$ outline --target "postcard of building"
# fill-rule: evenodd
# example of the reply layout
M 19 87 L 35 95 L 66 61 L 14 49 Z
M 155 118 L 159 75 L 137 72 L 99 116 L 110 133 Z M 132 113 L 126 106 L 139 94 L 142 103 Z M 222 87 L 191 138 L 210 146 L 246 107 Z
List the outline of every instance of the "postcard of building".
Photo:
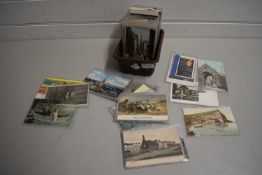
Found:
M 134 130 L 123 131 L 122 134 L 123 159 L 125 168 L 131 168 L 138 167 L 155 165 L 160 164 L 173 163 L 183 161 L 188 161 L 187 156 L 185 153 L 185 148 L 183 143 L 181 143 L 180 134 L 179 130 L 177 126 L 171 126 L 173 127 L 167 126 L 169 127 L 155 128 L 150 128 Z
M 76 109 L 76 105 L 69 105 L 61 104 L 61 101 L 59 100 L 36 99 L 35 99 L 24 121 L 25 124 L 31 124 L 48 126 L 61 127 L 70 127 L 73 119 L 74 114 Z
M 217 91 L 211 90 L 205 90 L 199 91 L 198 87 L 191 86 L 181 85 L 175 83 L 171 83 L 171 87 L 170 98 L 171 102 L 181 103 L 192 104 L 208 106 L 219 106 L 218 96 Z
M 234 116 L 230 107 L 220 107 L 218 108 L 183 108 L 184 116 L 184 118 L 186 126 L 187 135 L 190 136 L 198 136 L 219 135 L 238 135 L 239 131 Z
M 115 75 L 112 74 L 98 69 L 93 69 L 88 75 L 86 79 L 86 80 L 90 85 L 90 90 L 95 93 L 98 94 L 102 95 L 111 99 L 112 99 L 116 100 L 120 94 L 124 91 L 126 87 L 130 84 L 131 80 L 131 79 Z
M 198 79 L 199 85 L 201 88 L 208 89 L 212 89 L 220 91 L 226 91 L 228 90 L 226 81 L 226 77 L 225 73 L 224 66 L 223 62 L 217 61 L 206 60 L 202 59 L 198 59 Z
M 179 55 L 180 54 L 174 54 L 176 55 L 172 55 L 172 56 L 169 68 L 168 73 L 166 80 L 167 82 L 190 86 L 197 86 L 197 70 L 196 72 L 197 64 L 197 58 Z
M 123 120 L 126 121 L 148 121 L 163 122 L 168 120 L 168 106 L 166 98 L 166 95 L 141 94 L 131 95 L 121 96 L 118 102 L 116 119 L 119 121 Z
M 89 86 L 89 85 L 90 84 L 84 83 L 86 84 L 74 84 L 70 85 L 54 86 L 49 86 L 47 92 L 45 96 L 46 99 L 55 100 L 61 100 L 61 103 L 64 104 L 71 104 L 73 105 L 84 106 L 88 105 Z

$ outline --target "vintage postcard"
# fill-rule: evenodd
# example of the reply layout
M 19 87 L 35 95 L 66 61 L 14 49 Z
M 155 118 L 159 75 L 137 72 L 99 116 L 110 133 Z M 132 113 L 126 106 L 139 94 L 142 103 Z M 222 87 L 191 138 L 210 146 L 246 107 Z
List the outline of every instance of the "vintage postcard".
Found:
M 126 40 L 125 51 L 125 55 L 129 57 L 134 57 L 142 60 L 146 60 L 153 57 L 154 49 L 154 44 L 155 32 L 156 31 L 145 28 L 137 27 L 131 26 L 133 27 L 127 27 L 125 32 L 126 34 Z
M 184 145 L 181 141 L 180 133 L 178 127 L 172 126 L 172 127 L 144 129 L 138 130 L 131 130 L 122 132 L 122 141 L 124 162 L 125 168 L 130 168 L 146 166 L 184 161 L 186 161 L 189 159 L 185 153 L 185 149 Z
M 208 106 L 219 106 L 218 96 L 217 91 L 209 90 L 198 91 L 198 87 L 189 86 L 176 84 L 177 83 L 172 83 L 171 85 L 171 89 L 170 100 L 173 102 L 190 104 L 194 104 Z
M 53 86 L 71 85 L 78 84 L 86 84 L 86 82 L 85 81 L 77 80 L 70 80 L 58 78 L 48 78 L 50 77 L 46 78 L 45 79 L 41 85 L 40 86 L 35 97 L 35 98 L 40 99 L 46 99 L 46 94 L 48 90 L 48 87 Z
M 45 79 L 42 84 L 45 85 L 50 86 L 65 85 L 80 84 L 86 84 L 86 82 L 82 80 L 71 80 L 59 78 L 53 78 L 49 77 Z
M 198 78 L 199 86 L 202 88 L 209 89 L 213 89 L 221 91 L 226 91 L 228 90 L 226 81 L 226 77 L 225 73 L 224 66 L 223 62 L 217 61 L 213 61 L 201 59 L 198 59 Z
M 90 90 L 96 93 L 110 98 L 116 100 L 118 97 L 124 90 L 129 84 L 131 81 L 131 79 L 122 77 L 120 76 L 114 75 L 98 69 L 93 69 L 88 75 L 86 79 L 86 80 L 90 85 Z
M 238 135 L 239 131 L 233 115 L 232 111 L 230 107 L 220 107 L 218 108 L 183 108 L 185 124 L 186 124 L 187 135 L 190 136 L 198 136 L 217 135 Z
M 168 82 L 180 84 L 182 85 L 195 86 L 197 85 L 196 76 L 197 59 L 193 57 L 181 56 L 183 55 L 175 54 L 177 55 L 173 55 L 171 61 L 167 77 L 166 81 Z
M 76 107 L 75 105 L 69 105 L 61 104 L 61 101 L 57 100 L 37 99 L 35 99 L 24 121 L 24 123 L 29 124 L 44 125 L 51 126 L 70 127 L 70 126 L 72 122 Z
M 118 104 L 117 111 L 117 115 L 116 119 L 118 120 L 137 121 L 159 121 L 159 122 L 168 120 L 168 106 L 167 102 L 166 97 L 165 95 L 148 95 L 143 94 L 141 95 L 137 95 L 123 96 L 119 99 Z
M 55 100 L 61 100 L 61 103 L 65 104 L 80 105 L 78 106 L 84 105 L 88 105 L 89 86 L 87 83 L 83 84 L 66 85 L 60 86 L 49 86 L 47 92 L 45 96 L 46 99 Z

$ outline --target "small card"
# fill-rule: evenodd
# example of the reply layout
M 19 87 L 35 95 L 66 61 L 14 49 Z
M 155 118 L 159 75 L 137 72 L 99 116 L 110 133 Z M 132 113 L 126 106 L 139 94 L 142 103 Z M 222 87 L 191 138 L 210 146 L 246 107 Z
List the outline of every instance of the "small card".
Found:
M 208 106 L 219 106 L 218 97 L 217 91 L 209 90 L 198 91 L 198 87 L 189 86 L 176 84 L 177 83 L 172 83 L 171 85 L 171 89 L 170 98 L 171 102 L 184 103 L 188 104 L 192 104 Z
M 234 116 L 230 107 L 221 107 L 217 108 L 183 108 L 184 116 L 184 118 L 186 126 L 187 135 L 190 136 L 198 136 L 219 135 L 237 135 L 240 133 L 239 132 Z
M 181 137 L 179 130 L 177 126 L 167 127 L 136 130 L 122 131 L 122 142 L 123 150 L 124 164 L 125 168 L 130 168 L 146 166 L 161 164 L 171 163 L 183 161 L 187 161 L 188 157 L 186 149 L 182 138 Z
M 153 121 L 157 122 L 166 121 L 168 120 L 168 106 L 167 102 L 166 97 L 165 95 L 149 95 L 141 94 L 139 95 L 135 95 L 123 96 L 119 99 L 117 109 L 117 114 L 116 119 L 120 121 L 122 120 L 129 121 Z

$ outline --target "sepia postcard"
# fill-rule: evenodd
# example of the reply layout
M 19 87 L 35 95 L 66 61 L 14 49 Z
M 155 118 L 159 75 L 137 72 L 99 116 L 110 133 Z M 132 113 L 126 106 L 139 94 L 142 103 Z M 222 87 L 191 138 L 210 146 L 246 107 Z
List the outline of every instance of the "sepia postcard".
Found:
M 116 118 L 117 120 L 138 121 L 159 121 L 159 122 L 168 120 L 168 106 L 167 102 L 166 97 L 165 95 L 149 95 L 141 94 L 139 95 L 133 95 L 123 96 L 119 98 L 117 109 L 117 114 Z
M 35 99 L 24 121 L 24 123 L 29 124 L 44 125 L 49 126 L 70 127 L 70 126 L 72 122 L 76 107 L 75 105 L 71 105 L 61 104 L 61 101 L 59 100 L 36 99 Z
M 49 86 L 47 92 L 45 96 L 46 99 L 55 100 L 61 100 L 61 103 L 64 104 L 71 104 L 73 105 L 84 106 L 88 105 L 89 86 L 89 85 L 87 83 L 83 84 L 66 85 L 60 86 Z
M 181 85 L 175 83 L 171 83 L 171 89 L 170 98 L 171 102 L 181 103 L 192 104 L 208 106 L 219 106 L 218 97 L 217 91 L 209 90 L 198 91 L 198 87 L 191 86 Z
M 198 79 L 199 85 L 201 88 L 208 89 L 212 89 L 220 91 L 226 91 L 228 90 L 226 81 L 226 77 L 225 73 L 224 66 L 223 62 L 217 61 L 213 61 L 201 59 L 198 59 Z
M 193 57 L 181 56 L 183 55 L 175 54 L 177 55 L 173 55 L 171 61 L 166 80 L 167 82 L 190 86 L 196 86 L 197 84 L 196 76 L 197 72 L 196 70 L 197 66 L 197 59 Z
M 183 108 L 184 116 L 184 118 L 186 126 L 187 135 L 190 136 L 198 136 L 219 135 L 238 135 L 239 131 L 236 123 L 232 111 L 230 107 L 221 107 L 217 108 Z
M 182 140 L 181 142 L 181 138 L 179 130 L 177 126 L 168 127 L 156 128 L 122 131 L 122 138 L 123 156 L 124 164 L 125 168 L 131 168 L 138 167 L 155 165 L 160 164 L 173 163 L 183 161 L 188 161 L 188 156 Z
M 88 75 L 86 79 L 86 80 L 90 85 L 90 90 L 95 93 L 98 94 L 108 97 L 108 98 L 116 100 L 118 97 L 124 90 L 129 84 L 131 81 L 131 79 L 122 77 L 120 76 L 114 75 L 98 69 L 93 69 Z

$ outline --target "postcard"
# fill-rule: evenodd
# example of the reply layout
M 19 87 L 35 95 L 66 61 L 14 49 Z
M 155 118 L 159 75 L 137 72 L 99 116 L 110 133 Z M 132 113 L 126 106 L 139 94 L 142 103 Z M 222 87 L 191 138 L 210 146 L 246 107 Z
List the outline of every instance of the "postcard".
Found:
M 98 69 L 93 69 L 88 75 L 86 79 L 86 80 L 90 85 L 90 90 L 95 93 L 98 94 L 108 97 L 108 98 L 116 100 L 118 97 L 124 90 L 129 84 L 131 81 L 131 79 L 122 77 L 120 76 L 114 75 Z
M 196 76 L 197 72 L 196 71 L 197 63 L 197 59 L 193 57 L 184 56 L 177 54 L 175 55 L 173 55 L 171 61 L 168 73 L 166 80 L 168 82 L 180 84 L 182 85 L 195 86 L 197 85 Z
M 220 91 L 227 91 L 226 75 L 225 74 L 224 66 L 223 62 L 217 61 L 213 61 L 201 59 L 198 59 L 198 79 L 199 85 L 201 88 L 208 89 L 214 89 Z
M 181 85 L 174 83 L 172 83 L 171 86 L 170 100 L 173 102 L 181 103 L 192 104 L 208 106 L 219 106 L 218 97 L 217 91 L 209 90 L 204 90 L 200 91 L 198 88 L 198 87 L 191 86 Z
M 126 40 L 125 47 L 125 56 L 139 58 L 137 59 L 146 60 L 149 58 L 152 58 L 154 53 L 155 39 L 155 30 L 153 30 L 145 28 L 130 26 L 131 27 L 127 27 L 125 31 L 126 37 L 125 35 Z
M 43 125 L 61 127 L 70 127 L 72 122 L 76 107 L 75 105 L 71 105 L 61 104 L 61 101 L 57 100 L 37 99 L 35 99 L 24 121 L 24 123 L 29 124 Z
M 230 107 L 220 107 L 218 108 L 183 108 L 184 116 L 184 118 L 186 126 L 187 135 L 190 136 L 198 136 L 219 135 L 238 135 L 239 132 L 234 116 Z
M 35 98 L 40 99 L 46 99 L 46 94 L 48 90 L 48 87 L 53 86 L 69 85 L 80 84 L 86 84 L 86 82 L 85 81 L 77 80 L 70 80 L 58 78 L 53 78 L 47 77 L 49 78 L 45 78 L 43 82 L 40 86 L 35 97 Z
M 167 102 L 166 97 L 165 95 L 151 95 L 140 94 L 138 95 L 129 95 L 120 97 L 117 108 L 117 114 L 116 118 L 117 120 L 138 121 L 159 121 L 159 122 L 168 120 L 168 106 Z
M 71 85 L 55 86 L 48 87 L 47 93 L 46 93 L 45 97 L 46 99 L 55 100 L 61 100 L 62 105 L 63 104 L 68 104 L 77 105 L 81 106 L 82 105 L 88 105 L 88 98 L 89 90 L 89 86 L 86 82 L 85 84 L 75 84 Z
M 130 168 L 146 166 L 161 164 L 172 163 L 183 161 L 187 161 L 188 159 L 187 154 L 185 154 L 185 150 L 184 143 L 181 142 L 181 138 L 180 133 L 178 127 L 173 126 L 171 127 L 157 128 L 133 130 L 125 131 L 122 132 L 122 141 L 124 162 L 125 168 Z
M 59 78 L 53 78 L 49 77 L 45 79 L 42 84 L 45 85 L 50 86 L 65 85 L 80 84 L 86 84 L 86 82 L 82 80 L 71 80 Z

